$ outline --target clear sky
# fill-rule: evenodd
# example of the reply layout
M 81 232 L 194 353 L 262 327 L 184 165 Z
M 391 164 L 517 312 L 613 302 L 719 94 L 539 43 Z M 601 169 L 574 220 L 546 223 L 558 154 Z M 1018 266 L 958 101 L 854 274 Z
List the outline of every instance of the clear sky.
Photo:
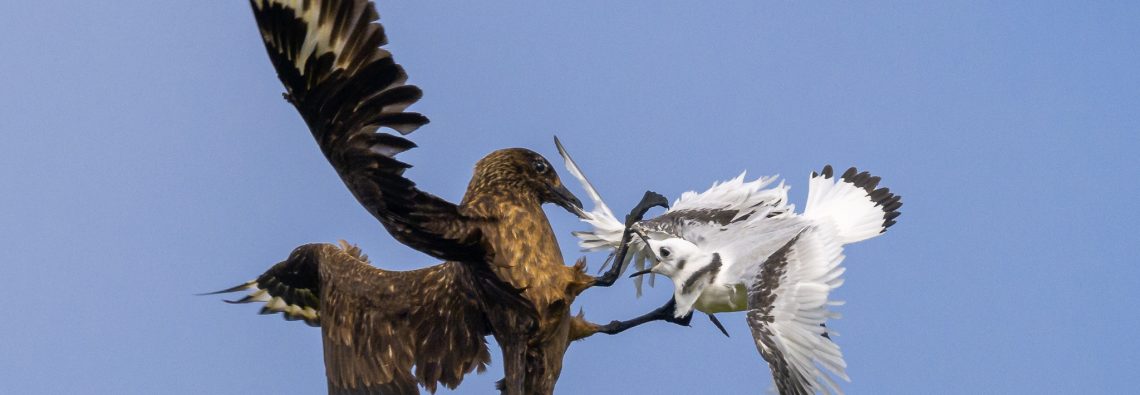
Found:
M 753 175 L 782 174 L 802 208 L 807 175 L 827 163 L 870 169 L 905 200 L 902 218 L 886 235 L 847 249 L 847 282 L 837 293 L 844 318 L 833 323 L 853 381 L 843 387 L 851 394 L 979 393 L 1132 393 L 1140 346 L 1136 338 L 1140 243 L 1136 202 L 1140 138 L 1140 2 L 932 2 L 732 1 L 706 5 L 647 2 L 582 1 L 565 4 L 514 2 L 406 2 L 378 4 L 396 58 L 426 94 L 414 108 L 433 121 L 410 137 L 421 147 L 402 156 L 416 167 L 407 173 L 426 190 L 457 201 L 478 158 L 496 148 L 529 147 L 558 162 L 550 136 L 558 134 L 617 212 L 628 210 L 647 188 L 674 197 L 747 170 Z M 347 192 L 282 94 L 245 2 L 112 1 L 16 2 L 0 18 L 0 273 L 5 295 L 0 324 L 0 394 L 98 393 L 155 394 L 319 393 L 325 390 L 318 329 L 193 294 L 219 289 L 253 278 L 302 243 L 347 240 L 359 244 L 380 268 L 413 269 L 436 262 L 393 241 Z M 570 347 L 558 393 L 758 393 L 770 385 L 769 371 L 754 348 L 741 313 L 721 315 L 732 337 L 726 339 L 702 316 L 689 328 L 653 324 L 616 337 L 595 336 Z M 595 321 L 633 317 L 665 302 L 672 289 L 663 283 L 639 300 L 625 281 L 612 289 L 589 290 L 577 303 Z M 553 205 L 548 210 L 569 262 L 579 255 L 569 232 L 584 226 Z M 502 371 L 497 350 L 489 372 L 468 377 L 457 393 L 489 393 Z M 591 254 L 592 269 L 605 257 Z

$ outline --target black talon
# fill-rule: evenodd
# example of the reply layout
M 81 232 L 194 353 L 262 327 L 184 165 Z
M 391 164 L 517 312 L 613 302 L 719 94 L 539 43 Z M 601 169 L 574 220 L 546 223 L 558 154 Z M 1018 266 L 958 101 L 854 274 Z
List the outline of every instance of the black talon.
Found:
M 668 201 L 664 196 L 652 191 L 646 191 L 641 201 L 634 208 L 626 218 L 626 226 L 627 228 L 640 221 L 646 212 L 653 207 L 657 207 L 668 208 Z
M 615 255 L 613 263 L 605 274 L 595 277 L 595 281 L 594 286 L 609 286 L 613 284 L 619 276 L 627 254 L 630 240 L 634 231 L 633 226 L 642 219 L 648 210 L 655 206 L 664 208 L 668 208 L 668 200 L 663 196 L 655 192 L 647 191 L 641 200 L 626 217 L 625 227 L 619 248 Z

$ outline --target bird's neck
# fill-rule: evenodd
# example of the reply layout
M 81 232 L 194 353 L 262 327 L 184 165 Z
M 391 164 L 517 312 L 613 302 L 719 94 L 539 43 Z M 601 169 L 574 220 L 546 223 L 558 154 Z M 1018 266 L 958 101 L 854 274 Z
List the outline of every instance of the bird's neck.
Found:
M 541 214 L 541 218 L 546 219 L 541 207 L 541 202 L 533 191 L 520 187 L 509 182 L 498 182 L 490 179 L 489 181 L 470 184 L 460 205 L 466 211 L 492 217 L 500 217 L 507 212 L 516 211 L 526 211 L 531 214 Z
M 674 281 L 679 288 L 692 289 L 700 284 L 707 284 L 709 280 L 710 276 L 716 276 L 724 263 L 719 253 L 703 253 L 693 256 L 685 267 L 680 270 Z

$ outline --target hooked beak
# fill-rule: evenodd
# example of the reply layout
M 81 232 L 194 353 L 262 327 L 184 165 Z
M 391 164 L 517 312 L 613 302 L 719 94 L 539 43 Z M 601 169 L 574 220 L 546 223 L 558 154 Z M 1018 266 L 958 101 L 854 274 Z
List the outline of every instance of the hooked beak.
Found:
M 552 202 L 582 219 L 587 217 L 582 207 L 582 202 L 563 185 L 560 184 L 556 185 L 550 185 L 548 186 L 553 197 Z

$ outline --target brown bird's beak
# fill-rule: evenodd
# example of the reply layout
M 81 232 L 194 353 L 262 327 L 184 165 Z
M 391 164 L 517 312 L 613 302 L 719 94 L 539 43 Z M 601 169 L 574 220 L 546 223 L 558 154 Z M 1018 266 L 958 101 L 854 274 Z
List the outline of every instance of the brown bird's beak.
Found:
M 553 196 L 552 202 L 563 208 L 582 219 L 586 219 L 586 214 L 583 209 L 582 202 L 563 185 L 559 184 L 557 185 L 549 185 L 550 191 Z

